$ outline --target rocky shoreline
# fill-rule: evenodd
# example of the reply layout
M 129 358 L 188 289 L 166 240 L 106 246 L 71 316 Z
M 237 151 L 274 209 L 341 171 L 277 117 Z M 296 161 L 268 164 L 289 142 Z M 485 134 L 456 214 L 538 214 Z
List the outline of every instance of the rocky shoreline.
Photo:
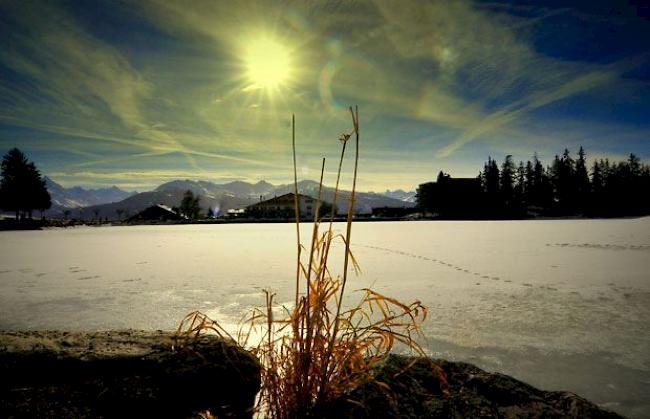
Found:
M 230 343 L 213 336 L 178 341 L 172 333 L 127 330 L 96 332 L 0 332 L 0 418 L 73 417 L 77 418 L 148 417 L 195 418 L 208 408 L 219 418 L 251 418 L 255 395 L 260 383 L 259 365 L 252 355 Z M 320 418 L 615 418 L 621 417 L 569 392 L 542 391 L 506 375 L 487 372 L 467 363 L 436 360 L 448 378 L 448 394 L 444 395 L 430 360 L 391 355 L 375 372 L 375 378 L 346 396 L 316 408 L 310 416 Z
M 320 408 L 318 417 L 325 419 L 329 417 L 348 418 L 502 418 L 621 418 L 622 416 L 599 407 L 593 403 L 571 392 L 557 391 L 543 391 L 504 374 L 487 372 L 469 363 L 432 360 L 445 372 L 448 384 L 447 395 L 444 396 L 430 359 L 391 355 L 378 369 L 375 376 L 376 380 L 357 389 L 348 397 L 338 400 Z M 376 382 L 388 383 L 389 392 Z

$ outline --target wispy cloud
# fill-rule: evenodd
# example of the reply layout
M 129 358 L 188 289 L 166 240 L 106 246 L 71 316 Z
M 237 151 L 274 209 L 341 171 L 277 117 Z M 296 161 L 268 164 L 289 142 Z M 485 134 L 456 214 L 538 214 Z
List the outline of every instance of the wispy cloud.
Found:
M 205 132 L 201 135 L 170 129 L 158 121 L 170 115 L 155 115 L 153 121 L 149 116 L 155 85 L 132 65 L 119 50 L 84 31 L 75 19 L 56 5 L 45 4 L 37 11 L 28 4 L 14 3 L 6 6 L 7 15 L 20 30 L 16 30 L 2 43 L 8 47 L 0 49 L 0 62 L 23 77 L 27 86 L 2 84 L 0 88 L 10 98 L 0 111 L 0 122 L 95 141 L 110 142 L 116 145 L 144 149 L 150 152 L 135 155 L 146 156 L 178 152 L 191 162 L 196 155 L 251 164 L 267 164 L 254 159 L 247 159 L 207 150 L 203 147 L 210 142 L 203 139 L 211 136 L 214 144 L 215 133 Z M 86 166 L 106 162 L 106 159 L 86 161 Z M 134 155 L 119 156 L 122 152 L 117 147 L 115 161 Z M 223 150 L 232 149 L 226 145 Z
M 139 102 L 151 93 L 152 87 L 116 49 L 88 35 L 62 10 L 44 3 L 37 8 L 21 2 L 7 5 L 11 12 L 10 16 L 22 30 L 11 33 L 0 55 L 2 62 L 16 72 L 28 77 L 35 87 L 40 102 L 47 101 L 49 111 L 59 116 L 68 112 L 78 113 L 90 118 L 102 116 L 97 107 L 97 100 L 109 109 L 112 115 L 128 128 L 144 126 Z M 29 106 L 27 100 L 18 105 Z
M 539 108 L 583 92 L 589 91 L 610 82 L 618 76 L 610 71 L 595 71 L 584 75 L 580 75 L 573 79 L 550 90 L 537 91 L 513 103 L 503 107 L 477 120 L 466 129 L 452 142 L 439 150 L 437 154 L 440 157 L 447 157 L 470 142 L 480 139 L 487 134 L 495 134 L 501 129 L 515 122 L 527 114 Z
M 593 106 L 630 103 L 643 84 L 627 75 L 647 62 L 647 57 L 619 59 L 608 64 L 552 56 L 538 47 L 536 33 L 546 20 L 573 13 L 569 8 L 549 8 L 469 1 L 405 2 L 378 0 L 365 2 L 291 1 L 233 3 L 196 0 L 190 6 L 181 1 L 146 0 L 115 12 L 148 25 L 146 39 L 161 43 L 155 48 L 132 47 L 127 41 L 114 42 L 115 33 L 128 39 L 128 29 L 101 36 L 65 3 L 45 3 L 36 8 L 20 3 L 0 4 L 3 19 L 12 29 L 0 47 L 0 65 L 21 76 L 0 81 L 0 124 L 54 134 L 51 140 L 40 136 L 36 147 L 56 150 L 66 136 L 66 145 L 77 152 L 73 168 L 95 180 L 92 173 L 135 173 L 133 166 L 138 163 L 156 172 L 213 174 L 225 172 L 246 178 L 246 172 L 276 179 L 289 172 L 290 113 L 295 112 L 298 118 L 299 157 L 305 168 L 318 163 L 321 154 L 336 160 L 339 133 L 350 128 L 347 104 L 361 105 L 364 148 L 363 162 L 369 188 L 412 187 L 426 173 L 454 169 L 467 176 L 488 154 L 527 153 L 532 149 L 545 153 L 618 129 L 621 145 L 638 146 L 644 126 L 623 121 L 599 120 L 589 114 L 565 115 L 563 122 L 543 112 L 573 100 L 585 100 Z M 282 91 L 269 92 L 247 79 L 243 54 L 247 43 L 264 36 L 274 37 L 291 52 L 294 78 Z M 615 152 L 593 139 L 594 153 Z M 0 144 L 9 144 L 9 139 L 0 138 Z

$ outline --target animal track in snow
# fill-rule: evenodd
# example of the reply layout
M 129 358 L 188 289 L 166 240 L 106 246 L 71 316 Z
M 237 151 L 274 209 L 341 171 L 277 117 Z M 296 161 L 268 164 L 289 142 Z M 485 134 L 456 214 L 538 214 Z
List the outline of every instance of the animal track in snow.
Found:
M 561 247 L 584 248 L 594 249 L 615 250 L 637 250 L 646 251 L 650 250 L 650 245 L 626 245 L 608 244 L 586 243 L 547 243 L 546 246 L 551 247 Z
M 431 257 L 416 254 L 392 249 L 388 248 L 370 245 L 356 244 L 355 246 L 363 247 L 375 250 L 383 251 L 389 253 L 425 260 L 437 263 L 448 267 L 453 269 L 458 272 L 462 272 L 466 274 L 475 276 L 479 276 L 484 279 L 491 279 L 497 281 L 501 279 L 500 277 L 494 276 L 485 275 L 479 272 L 475 272 L 460 266 L 457 266 L 451 263 L 438 259 Z M 505 282 L 512 282 L 509 280 L 505 280 Z M 480 285 L 480 282 L 475 284 Z

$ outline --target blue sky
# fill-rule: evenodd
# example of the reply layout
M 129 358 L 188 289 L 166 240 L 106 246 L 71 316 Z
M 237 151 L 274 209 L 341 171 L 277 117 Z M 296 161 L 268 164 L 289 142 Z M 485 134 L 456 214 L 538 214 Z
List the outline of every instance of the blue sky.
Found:
M 501 160 L 510 153 L 518 160 L 529 159 L 535 151 L 546 162 L 567 147 L 575 153 L 581 144 L 591 158 L 622 159 L 632 151 L 647 162 L 650 157 L 650 9 L 639 2 L 579 2 L 367 1 L 141 1 L 3 1 L 0 5 L 0 151 L 18 146 L 49 176 L 65 185 L 101 186 L 114 185 L 143 191 L 173 178 L 203 179 L 221 183 L 233 180 L 291 182 L 290 113 L 296 113 L 299 177 L 316 179 L 322 156 L 328 159 L 326 178 L 331 180 L 336 166 L 340 134 L 352 128 L 347 106 L 359 104 L 361 121 L 360 187 L 365 190 L 411 189 L 443 170 L 455 176 L 475 176 L 488 156 Z

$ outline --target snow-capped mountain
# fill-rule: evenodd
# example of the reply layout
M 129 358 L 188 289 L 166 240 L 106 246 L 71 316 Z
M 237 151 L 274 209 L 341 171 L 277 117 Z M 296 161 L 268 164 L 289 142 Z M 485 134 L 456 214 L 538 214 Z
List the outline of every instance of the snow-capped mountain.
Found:
M 404 202 L 415 203 L 416 201 L 416 191 L 406 191 L 399 189 L 393 191 L 387 190 L 383 193 L 383 195 L 391 198 L 399 200 Z
M 50 194 L 52 202 L 54 208 L 58 207 L 65 208 L 73 208 L 104 204 L 121 201 L 135 193 L 125 191 L 115 186 L 109 188 L 87 189 L 77 186 L 69 188 L 64 187 L 45 176 L 46 186 Z

